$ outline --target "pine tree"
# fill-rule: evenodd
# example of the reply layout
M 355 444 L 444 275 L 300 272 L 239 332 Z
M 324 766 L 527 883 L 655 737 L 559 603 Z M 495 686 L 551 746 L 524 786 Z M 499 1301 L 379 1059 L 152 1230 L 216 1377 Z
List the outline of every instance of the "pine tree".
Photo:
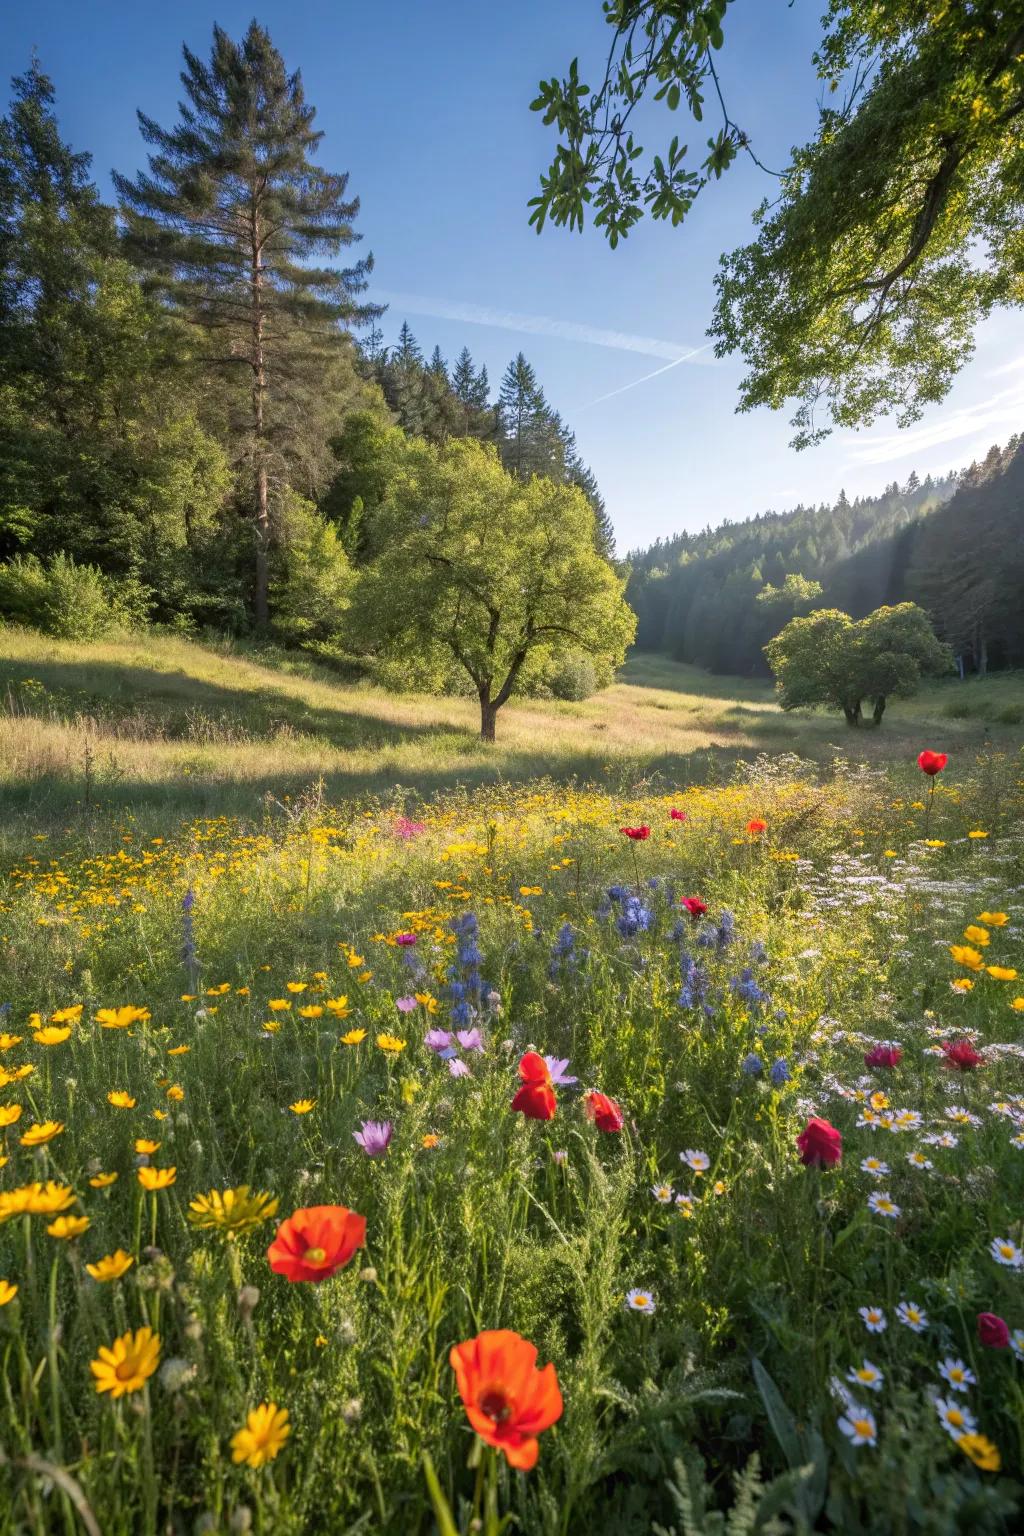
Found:
M 464 347 L 457 358 L 451 374 L 451 388 L 453 394 L 462 407 L 462 435 L 472 436 L 482 440 L 490 440 L 495 434 L 495 412 L 489 401 L 489 384 L 486 366 L 477 371 L 468 348 Z
M 361 237 L 353 230 L 359 199 L 345 199 L 348 177 L 321 169 L 310 160 L 321 140 L 298 73 L 289 74 L 268 33 L 254 21 L 239 45 L 216 25 L 209 64 L 185 47 L 182 80 L 186 97 L 178 124 L 168 131 L 140 111 L 138 116 L 144 140 L 153 147 L 148 174 L 114 178 L 126 219 L 128 248 L 175 312 L 209 333 L 209 367 L 244 372 L 249 384 L 246 456 L 251 471 L 255 530 L 255 620 L 261 628 L 268 624 L 269 559 L 272 542 L 271 473 L 301 421 L 304 401 L 312 399 L 331 358 L 351 345 L 344 327 L 369 321 L 380 309 L 356 300 L 366 287 L 371 258 L 344 269 L 307 264 L 315 255 L 333 258 Z
M 502 459 L 505 467 L 521 479 L 528 479 L 531 475 L 545 472 L 550 448 L 549 434 L 550 413 L 533 369 L 521 351 L 509 364 L 502 382 L 499 399 L 499 410 L 502 438 Z

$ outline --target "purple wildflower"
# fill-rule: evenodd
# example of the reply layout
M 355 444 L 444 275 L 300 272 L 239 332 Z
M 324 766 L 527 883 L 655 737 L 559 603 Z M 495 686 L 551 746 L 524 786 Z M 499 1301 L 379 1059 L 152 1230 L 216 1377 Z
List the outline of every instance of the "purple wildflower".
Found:
M 407 840 L 415 837 L 426 831 L 426 825 L 421 822 L 413 821 L 403 815 L 397 818 L 394 824 L 394 832 L 397 837 Z
M 396 999 L 396 1006 L 399 1011 L 403 1013 L 409 1013 L 415 1010 L 418 1005 L 415 996 L 406 996 Z
M 552 1056 L 544 1056 L 551 1078 L 552 1084 L 558 1086 L 571 1086 L 578 1083 L 578 1078 L 567 1074 L 566 1069 L 569 1064 L 569 1058 L 559 1059 Z
M 474 1027 L 468 1030 L 457 1031 L 456 1037 L 463 1050 L 483 1052 L 484 1048 L 483 1038 L 478 1027 Z
M 427 1032 L 424 1042 L 430 1050 L 440 1053 L 452 1050 L 451 1041 L 451 1034 L 447 1031 L 435 1028 Z
M 369 1122 L 363 1121 L 361 1131 L 353 1133 L 354 1138 L 368 1156 L 372 1158 L 385 1155 L 390 1142 L 393 1128 L 391 1122 Z
M 400 947 L 405 948 L 410 947 L 415 945 L 417 941 L 417 936 L 415 933 L 405 932 L 395 936 L 395 943 Z
M 466 1077 L 471 1075 L 470 1069 L 467 1064 L 457 1057 L 453 1057 L 448 1063 L 450 1074 L 456 1078 Z

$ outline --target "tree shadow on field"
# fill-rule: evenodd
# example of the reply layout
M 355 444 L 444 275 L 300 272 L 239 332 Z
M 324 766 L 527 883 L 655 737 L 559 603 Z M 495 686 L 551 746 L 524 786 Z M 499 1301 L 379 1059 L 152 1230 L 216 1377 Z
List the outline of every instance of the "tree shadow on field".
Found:
M 403 766 L 400 752 L 374 768 L 338 766 L 336 760 L 319 769 L 314 761 L 302 769 L 233 777 L 217 767 L 215 752 L 199 749 L 182 774 L 168 779 L 140 776 L 117 777 L 116 764 L 108 775 L 100 769 L 91 792 L 91 807 L 84 806 L 84 778 L 55 768 L 0 792 L 0 801 L 11 833 L 19 820 L 30 831 L 47 822 L 69 826 L 72 820 L 119 818 L 129 813 L 142 825 L 164 832 L 175 822 L 225 815 L 251 823 L 266 817 L 268 800 L 293 803 L 320 778 L 325 804 L 351 807 L 382 800 L 410 814 L 438 795 L 547 779 L 557 785 L 593 786 L 625 799 L 636 793 L 670 793 L 694 785 L 727 781 L 738 762 L 751 754 L 741 748 L 712 746 L 685 753 L 663 752 L 610 764 L 599 749 L 548 755 L 542 752 L 502 751 L 500 740 L 495 748 L 474 743 L 475 755 L 468 752 L 448 764 Z
M 397 722 L 351 706 L 352 690 L 337 704 L 310 701 L 274 685 L 254 688 L 248 677 L 235 688 L 201 679 L 182 670 L 166 670 L 137 663 L 60 661 L 31 662 L 0 658 L 0 700 L 9 694 L 18 713 L 44 721 L 90 716 L 126 739 L 184 741 L 211 746 L 271 741 L 287 732 L 323 739 L 334 748 L 379 750 L 413 738 L 462 734 L 472 741 L 475 732 L 456 724 Z M 23 686 L 30 681 L 43 683 L 46 693 L 38 696 Z

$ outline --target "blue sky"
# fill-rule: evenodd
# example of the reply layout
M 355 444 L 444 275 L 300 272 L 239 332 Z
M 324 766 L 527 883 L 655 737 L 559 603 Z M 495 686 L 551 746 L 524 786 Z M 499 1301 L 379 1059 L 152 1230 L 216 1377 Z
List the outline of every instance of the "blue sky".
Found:
M 598 476 L 623 550 L 681 530 L 797 503 L 872 492 L 915 469 L 940 473 L 968 461 L 1024 424 L 1024 316 L 1002 314 L 989 321 L 951 396 L 905 433 L 887 421 L 864 433 L 838 432 L 821 447 L 795 454 L 785 413 L 734 414 L 739 364 L 714 361 L 706 351 L 666 369 L 665 364 L 706 343 L 718 254 L 750 238 L 750 213 L 767 191 L 763 175 L 743 164 L 705 194 L 681 229 L 645 221 L 615 253 L 593 229 L 580 236 L 550 228 L 539 238 L 527 224 L 526 204 L 552 151 L 550 132 L 527 107 L 540 77 L 561 74 L 575 52 L 591 84 L 609 43 L 598 0 L 520 0 L 515 7 L 470 0 L 267 0 L 255 11 L 292 67 L 299 67 L 325 136 L 319 158 L 332 169 L 347 169 L 362 204 L 359 226 L 376 261 L 372 293 L 392 304 L 383 324 L 389 341 L 406 317 L 427 352 L 438 342 L 450 360 L 465 343 L 496 380 L 521 346 Z M 110 168 L 131 172 L 145 162 L 135 107 L 166 124 L 176 116 L 181 43 L 205 54 L 214 20 L 240 36 L 254 13 L 252 1 L 36 0 L 8 9 L 0 42 L 0 67 L 5 78 L 25 68 L 33 45 L 55 83 L 64 137 L 93 154 L 96 179 L 108 195 Z M 767 164 L 782 164 L 787 148 L 813 131 L 818 86 L 811 63 L 822 0 L 743 0 L 735 6 L 720 71 L 729 101 Z M 659 112 L 651 136 L 664 131 Z

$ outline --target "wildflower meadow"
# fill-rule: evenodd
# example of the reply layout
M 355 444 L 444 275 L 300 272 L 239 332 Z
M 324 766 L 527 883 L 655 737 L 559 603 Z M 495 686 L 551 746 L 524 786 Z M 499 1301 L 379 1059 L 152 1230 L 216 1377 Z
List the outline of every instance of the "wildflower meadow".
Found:
M 631 798 L 546 783 L 355 808 L 296 803 L 258 826 L 218 817 L 158 831 L 129 817 L 28 839 L 2 885 L 3 1016 L 0 1022 L 0 1348 L 3 1354 L 0 1532 L 464 1532 L 945 1531 L 1019 1529 L 1024 1407 L 1024 977 L 1020 762 L 1003 753 L 941 763 L 926 754 L 891 771 L 761 760 L 721 786 Z

